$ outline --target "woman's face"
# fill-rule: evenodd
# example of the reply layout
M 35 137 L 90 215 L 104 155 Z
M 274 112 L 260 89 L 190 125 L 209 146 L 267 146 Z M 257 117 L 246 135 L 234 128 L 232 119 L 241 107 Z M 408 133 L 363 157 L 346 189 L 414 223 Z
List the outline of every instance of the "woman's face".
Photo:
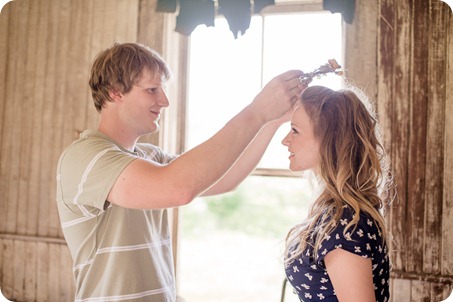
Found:
M 303 106 L 304 105 L 298 105 L 293 111 L 291 119 L 291 129 L 287 136 L 283 139 L 282 144 L 288 147 L 290 164 L 290 171 L 300 171 L 311 170 L 317 174 L 319 170 L 320 165 L 319 142 L 315 137 L 312 123 Z

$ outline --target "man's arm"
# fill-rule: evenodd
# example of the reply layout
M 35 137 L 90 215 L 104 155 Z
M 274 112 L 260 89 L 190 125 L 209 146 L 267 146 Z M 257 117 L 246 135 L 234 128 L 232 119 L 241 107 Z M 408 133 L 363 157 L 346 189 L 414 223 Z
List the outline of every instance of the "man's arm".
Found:
M 218 181 L 230 169 L 262 127 L 270 121 L 280 117 L 290 110 L 297 99 L 300 91 L 298 78 L 302 72 L 294 71 L 289 71 L 275 78 L 267 84 L 259 94 L 255 97 L 254 101 L 233 118 L 219 131 L 212 137 L 205 142 L 181 155 L 168 165 L 161 165 L 141 159 L 136 159 L 124 169 L 113 186 L 108 196 L 108 201 L 121 206 L 131 208 L 165 208 L 187 204 Z
M 203 196 L 209 196 L 228 192 L 233 190 L 255 169 L 262 157 L 274 135 L 283 122 L 283 119 L 279 119 L 268 123 L 263 127 L 245 150 L 227 173 L 216 183 L 206 191 L 201 194 Z
M 200 196 L 210 196 L 228 192 L 233 190 L 255 169 L 265 152 L 270 142 L 281 125 L 290 121 L 291 115 L 293 110 L 291 109 L 286 114 L 279 118 L 270 122 L 263 127 L 227 173 L 216 183 Z M 308 87 L 304 84 L 300 84 L 299 87 L 301 92 Z

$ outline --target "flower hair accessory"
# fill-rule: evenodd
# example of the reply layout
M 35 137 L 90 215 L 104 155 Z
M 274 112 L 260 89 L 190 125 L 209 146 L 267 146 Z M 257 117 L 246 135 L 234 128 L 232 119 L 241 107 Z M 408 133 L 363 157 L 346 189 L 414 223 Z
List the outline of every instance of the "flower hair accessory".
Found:
M 308 73 L 305 73 L 301 76 L 299 78 L 300 83 L 307 85 L 312 81 L 315 76 L 319 79 L 322 75 L 326 75 L 328 73 L 334 73 L 337 75 L 343 75 L 343 70 L 341 70 L 341 66 L 339 65 L 335 59 L 329 59 L 327 64 L 322 65 L 313 71 Z

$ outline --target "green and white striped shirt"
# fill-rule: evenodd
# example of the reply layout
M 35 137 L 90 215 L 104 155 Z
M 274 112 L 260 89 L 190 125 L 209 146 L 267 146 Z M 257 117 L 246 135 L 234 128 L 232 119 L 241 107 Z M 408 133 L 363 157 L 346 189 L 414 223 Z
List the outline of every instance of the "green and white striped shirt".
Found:
M 176 298 L 172 250 L 167 210 L 139 210 L 123 208 L 106 201 L 109 192 L 122 170 L 135 159 L 140 157 L 162 164 L 168 164 L 175 156 L 170 156 L 151 144 L 137 144 L 135 152 L 128 151 L 99 131 L 87 130 L 61 154 L 57 169 L 57 202 L 62 228 L 74 262 L 73 270 L 76 284 L 76 302 L 129 301 L 137 302 L 141 301 L 174 302 Z

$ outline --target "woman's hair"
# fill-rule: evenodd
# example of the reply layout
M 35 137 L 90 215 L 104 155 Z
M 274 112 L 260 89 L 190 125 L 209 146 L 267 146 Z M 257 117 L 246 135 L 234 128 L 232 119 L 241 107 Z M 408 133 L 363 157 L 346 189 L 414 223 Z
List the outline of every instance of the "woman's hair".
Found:
M 307 220 L 291 229 L 286 239 L 285 264 L 289 266 L 310 245 L 315 251 L 311 254 L 316 256 L 321 243 L 334 229 L 342 216 L 345 204 L 350 207 L 355 214 L 344 230 L 345 235 L 349 229 L 355 230 L 362 211 L 372 217 L 378 225 L 384 239 L 386 238 L 386 228 L 384 219 L 380 211 L 383 210 L 388 198 L 388 191 L 391 180 L 377 119 L 371 103 L 361 91 L 351 86 L 345 89 L 336 91 L 320 86 L 312 86 L 305 89 L 301 96 L 301 102 L 313 125 L 315 138 L 320 142 L 320 171 L 317 177 L 321 190 L 309 211 Z
M 170 77 L 171 73 L 166 63 L 158 53 L 152 49 L 143 45 L 136 43 L 126 43 L 122 44 L 116 43 L 113 46 L 99 53 L 94 62 L 91 71 L 91 76 L 89 82 L 95 107 L 99 113 L 107 101 L 112 101 L 109 92 L 116 90 L 122 93 L 128 93 L 132 88 L 134 84 L 140 81 L 143 71 L 146 67 L 152 73 L 158 72 L 167 81 Z

